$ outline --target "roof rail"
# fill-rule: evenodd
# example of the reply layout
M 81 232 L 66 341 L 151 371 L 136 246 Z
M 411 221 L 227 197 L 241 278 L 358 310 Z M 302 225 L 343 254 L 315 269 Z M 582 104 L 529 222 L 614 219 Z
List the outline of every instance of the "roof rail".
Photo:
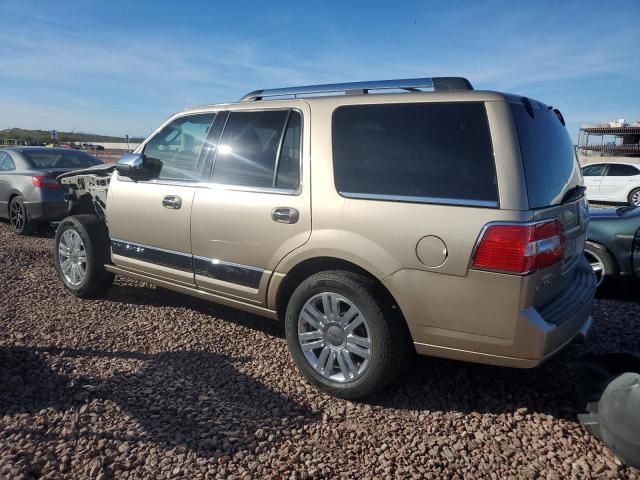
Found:
M 316 94 L 344 92 L 346 94 L 365 94 L 372 90 L 397 89 L 395 90 L 418 91 L 422 88 L 432 88 L 436 91 L 449 90 L 474 90 L 467 78 L 459 77 L 434 77 L 432 78 L 423 78 L 388 80 L 356 82 L 290 87 L 262 90 L 257 90 L 249 93 L 240 99 L 241 102 L 256 101 L 275 97 L 312 95 Z

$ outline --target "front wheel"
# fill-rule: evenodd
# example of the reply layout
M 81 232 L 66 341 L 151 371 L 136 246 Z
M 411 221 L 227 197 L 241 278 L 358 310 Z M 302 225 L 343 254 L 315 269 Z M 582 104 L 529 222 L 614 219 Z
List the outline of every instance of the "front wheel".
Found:
M 68 217 L 61 221 L 56 231 L 54 256 L 56 270 L 66 289 L 75 295 L 81 297 L 92 297 L 105 292 L 112 284 L 115 276 L 104 268 L 109 259 L 108 234 L 106 228 L 100 219 L 94 215 L 76 215 Z
M 396 379 L 401 368 L 406 366 L 410 349 L 406 327 L 402 318 L 392 313 L 392 309 L 382 303 L 382 298 L 377 294 L 374 282 L 366 277 L 347 271 L 327 271 L 312 275 L 300 284 L 292 295 L 287 308 L 285 323 L 286 335 L 289 349 L 299 369 L 305 378 L 321 390 L 335 396 L 350 399 L 362 398 L 382 389 Z

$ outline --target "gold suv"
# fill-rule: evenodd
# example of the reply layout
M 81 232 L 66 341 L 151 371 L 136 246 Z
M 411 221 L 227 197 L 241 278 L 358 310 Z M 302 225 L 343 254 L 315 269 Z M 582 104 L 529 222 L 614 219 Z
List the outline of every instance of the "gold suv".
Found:
M 535 367 L 577 336 L 585 336 L 591 324 L 590 312 L 596 281 L 583 253 L 588 218 L 582 178 L 563 117 L 557 109 L 525 97 L 473 89 L 465 78 L 425 78 L 285 88 L 252 92 L 238 102 L 190 108 L 172 116 L 134 151 L 115 165 L 63 174 L 57 180 L 66 186 L 69 216 L 60 223 L 55 238 L 56 270 L 67 289 L 80 297 L 103 293 L 118 274 L 285 322 L 289 350 L 303 375 L 322 390 L 346 398 L 362 397 L 387 385 L 403 370 L 413 353 L 515 367 Z

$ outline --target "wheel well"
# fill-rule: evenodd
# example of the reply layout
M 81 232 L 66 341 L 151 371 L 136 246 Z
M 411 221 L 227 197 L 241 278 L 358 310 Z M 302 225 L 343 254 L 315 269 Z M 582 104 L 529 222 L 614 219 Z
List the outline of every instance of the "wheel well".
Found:
M 278 318 L 284 319 L 288 302 L 296 287 L 307 278 L 312 275 L 321 271 L 336 270 L 349 271 L 366 277 L 372 281 L 375 289 L 375 293 L 378 297 L 383 299 L 383 305 L 397 313 L 402 319 L 402 323 L 408 328 L 401 310 L 399 306 L 392 295 L 379 279 L 363 268 L 351 262 L 342 259 L 331 257 L 317 257 L 303 261 L 290 270 L 283 280 L 278 290 L 276 297 L 276 307 Z
M 590 244 L 596 247 L 601 247 L 609 257 L 612 263 L 615 270 L 613 273 L 620 273 L 620 265 L 617 258 L 611 251 L 608 247 L 603 244 L 596 241 L 591 240 L 587 240 L 584 244 Z
M 9 197 L 7 204 L 7 218 L 9 218 L 10 212 L 11 201 L 16 197 L 20 195 L 19 193 L 13 192 Z

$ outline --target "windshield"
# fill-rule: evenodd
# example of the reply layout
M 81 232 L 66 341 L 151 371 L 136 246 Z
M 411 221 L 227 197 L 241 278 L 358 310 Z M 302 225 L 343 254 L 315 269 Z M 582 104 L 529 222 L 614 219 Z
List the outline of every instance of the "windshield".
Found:
M 84 152 L 70 149 L 71 150 L 54 150 L 22 151 L 23 155 L 27 158 L 36 170 L 43 170 L 60 168 L 61 169 L 80 169 L 102 164 L 100 160 Z
M 582 185 L 582 179 L 575 153 L 573 143 L 566 129 L 555 112 L 547 107 L 536 102 L 531 101 L 533 116 L 528 112 L 523 103 L 511 103 L 511 108 L 516 125 L 525 175 L 530 208 L 539 208 L 559 204 L 568 190 L 578 185 Z

